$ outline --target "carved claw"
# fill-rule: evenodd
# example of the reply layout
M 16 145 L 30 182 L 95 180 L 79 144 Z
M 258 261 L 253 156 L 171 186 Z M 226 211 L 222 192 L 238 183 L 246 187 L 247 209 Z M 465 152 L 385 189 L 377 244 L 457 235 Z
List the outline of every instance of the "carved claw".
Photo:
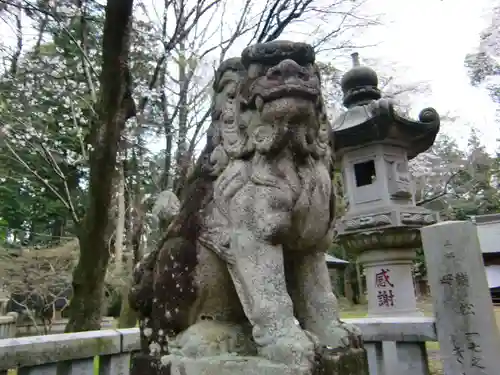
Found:
M 309 339 L 309 335 L 303 332 L 303 335 L 297 335 L 290 337 L 280 337 L 274 344 L 268 345 L 260 349 L 260 354 L 264 357 L 274 362 L 287 364 L 292 366 L 312 368 L 315 362 L 316 354 L 315 347 L 315 343 Z
M 345 323 L 339 320 L 337 320 L 330 323 L 329 327 L 326 328 L 324 333 L 320 339 L 322 345 L 332 350 L 346 348 L 362 348 L 362 343 L 361 332 L 358 327 L 350 324 Z

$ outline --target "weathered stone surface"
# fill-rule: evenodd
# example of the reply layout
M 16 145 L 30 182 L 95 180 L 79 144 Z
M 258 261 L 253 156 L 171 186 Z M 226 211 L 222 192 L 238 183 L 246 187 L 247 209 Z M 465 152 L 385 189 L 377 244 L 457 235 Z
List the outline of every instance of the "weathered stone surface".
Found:
M 256 357 L 252 357 L 232 356 L 228 355 L 220 357 L 209 357 L 194 359 L 172 356 L 165 356 L 161 358 L 161 365 L 165 367 L 170 367 L 170 375 L 188 375 L 192 374 L 215 375 L 239 375 L 237 374 L 251 375 L 310 375 L 310 369 L 273 363 L 267 360 Z
M 341 84 L 344 97 L 343 103 L 348 110 L 340 114 L 334 122 L 334 126 L 336 138 L 335 147 L 336 151 L 341 153 L 346 150 L 368 145 L 372 142 L 390 144 L 404 147 L 410 159 L 431 147 L 439 131 L 440 125 L 440 116 L 434 108 L 426 108 L 419 113 L 419 121 L 411 120 L 398 114 L 395 107 L 396 102 L 392 98 L 383 97 L 378 87 L 378 78 L 376 72 L 365 66 L 360 66 L 358 53 L 353 53 L 353 68 L 342 77 Z M 393 180 L 393 182 L 405 184 L 409 181 Z M 407 174 L 407 169 L 400 170 Z
M 121 352 L 121 336 L 119 332 L 110 330 L 108 331 L 94 331 L 31 337 L 15 338 L 0 340 L 0 368 L 16 368 L 20 362 L 25 366 L 33 366 L 46 363 L 88 358 L 92 358 L 97 352 L 101 355 L 106 355 L 117 354 Z
M 144 356 L 134 361 L 135 366 L 142 366 L 140 370 L 138 367 L 132 369 L 134 374 L 149 374 L 154 372 L 160 375 L 282 375 L 344 375 L 349 374 L 368 375 L 368 365 L 364 349 L 350 349 L 332 353 L 326 351 L 319 356 L 312 370 L 309 366 L 301 367 L 277 363 L 258 357 L 248 357 L 228 354 L 221 356 L 199 358 L 195 359 L 182 356 L 168 355 L 153 360 Z
M 169 353 L 179 356 L 196 357 L 201 354 L 204 356 L 214 356 L 226 353 L 233 353 L 243 355 L 257 355 L 257 349 L 251 337 L 251 327 L 237 324 L 206 320 L 196 323 L 177 336 L 174 340 L 169 341 Z
M 281 40 L 268 43 L 259 43 L 245 48 L 242 53 L 242 63 L 246 67 L 254 63 L 261 65 L 267 65 L 271 66 L 279 64 L 282 61 L 286 59 L 290 59 L 301 65 L 313 64 L 315 61 L 315 53 L 313 48 L 310 44 Z
M 313 375 L 341 375 L 346 374 L 369 375 L 367 358 L 365 349 L 359 348 L 352 348 L 350 349 L 335 351 L 324 350 L 318 357 L 318 361 L 313 370 Z
M 407 317 L 372 317 L 349 319 L 344 320 L 349 323 L 355 324 L 361 329 L 364 342 L 379 342 L 383 341 L 392 342 L 416 342 L 437 341 L 435 322 L 434 317 L 414 316 Z
M 137 328 L 123 328 L 115 330 L 120 333 L 121 336 L 122 352 L 135 352 L 141 349 L 140 342 L 140 336 L 138 341 L 138 336 Z
M 314 52 L 310 45 L 285 41 L 276 41 L 250 47 L 243 52 L 242 59 L 231 59 L 223 63 L 215 75 L 212 123 L 207 136 L 207 144 L 186 186 L 179 213 L 169 227 L 162 245 L 137 267 L 130 302 L 141 314 L 142 353 L 160 356 L 171 354 L 170 348 L 187 357 L 196 359 L 235 351 L 241 354 L 254 354 L 281 365 L 313 368 L 318 344 L 335 349 L 356 348 L 360 346 L 359 330 L 339 321 L 337 302 L 332 290 L 324 257 L 333 237 L 335 199 L 332 189 L 331 129 L 324 110 L 319 74 L 314 62 Z
M 445 374 L 487 375 L 500 373 L 500 336 L 497 328 L 476 229 L 473 223 L 456 221 L 437 224 L 422 229 L 422 240 L 427 264 L 428 276 L 436 317 L 437 334 L 443 361 Z

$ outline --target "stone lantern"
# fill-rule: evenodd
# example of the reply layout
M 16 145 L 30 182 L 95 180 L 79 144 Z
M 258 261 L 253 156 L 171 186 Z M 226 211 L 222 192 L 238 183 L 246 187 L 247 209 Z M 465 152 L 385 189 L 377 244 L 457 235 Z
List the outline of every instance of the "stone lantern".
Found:
M 398 114 L 392 100 L 384 98 L 378 88 L 378 76 L 371 68 L 360 66 L 358 54 L 352 54 L 354 67 L 342 77 L 343 103 L 348 110 L 337 118 L 333 126 L 336 158 L 342 169 L 346 202 L 346 213 L 337 222 L 337 230 L 341 244 L 349 251 L 359 254 L 359 262 L 364 265 L 368 295 L 368 313 L 372 316 L 405 316 L 418 314 L 412 274 L 412 264 L 415 257 L 415 249 L 420 246 L 420 227 L 438 222 L 437 214 L 415 204 L 414 191 L 409 170 L 408 161 L 431 147 L 439 130 L 440 122 L 438 113 L 432 108 L 424 109 L 419 116 L 419 121 L 410 120 Z

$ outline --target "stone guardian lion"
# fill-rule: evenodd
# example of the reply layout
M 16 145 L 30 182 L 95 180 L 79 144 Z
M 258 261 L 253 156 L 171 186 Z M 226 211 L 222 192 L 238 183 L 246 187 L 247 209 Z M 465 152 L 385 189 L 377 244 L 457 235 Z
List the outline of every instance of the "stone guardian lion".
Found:
M 241 57 L 225 61 L 215 75 L 212 123 L 207 136 L 207 143 L 184 192 L 179 214 L 167 230 L 162 246 L 139 262 L 134 275 L 135 283 L 130 296 L 132 306 L 141 313 L 141 333 L 143 350 L 152 355 L 173 353 L 193 357 L 210 356 L 234 352 L 244 355 L 259 355 L 272 361 L 299 366 L 312 366 L 318 345 L 334 349 L 348 347 L 359 340 L 359 330 L 339 321 L 337 301 L 333 294 L 324 254 L 332 244 L 334 223 L 334 196 L 332 189 L 331 129 L 326 116 L 314 51 L 310 45 L 285 41 L 252 45 L 244 50 Z

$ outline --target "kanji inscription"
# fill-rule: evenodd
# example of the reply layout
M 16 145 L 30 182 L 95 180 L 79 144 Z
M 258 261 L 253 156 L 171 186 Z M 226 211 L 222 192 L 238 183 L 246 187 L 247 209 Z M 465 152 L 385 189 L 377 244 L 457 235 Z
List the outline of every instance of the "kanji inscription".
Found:
M 474 304 L 467 302 L 468 298 L 469 278 L 468 274 L 464 272 L 458 272 L 454 273 L 449 273 L 442 276 L 439 282 L 447 288 L 447 292 L 446 294 L 451 303 L 453 303 L 455 312 L 463 316 L 475 315 L 475 308 Z
M 378 293 L 377 297 L 378 301 L 378 304 L 381 308 L 382 306 L 389 307 L 393 307 L 394 305 L 394 295 L 392 290 L 379 290 Z
M 376 273 L 375 276 L 375 285 L 377 288 L 394 287 L 394 283 L 391 283 L 389 274 L 390 270 L 388 269 L 381 269 L 380 272 Z
M 471 367 L 476 368 L 483 369 L 485 368 L 482 363 L 482 357 L 480 356 L 482 352 L 481 346 L 475 341 L 475 338 L 479 338 L 479 334 L 475 332 L 464 332 L 465 340 L 460 344 L 458 339 L 456 335 L 451 335 L 450 339 L 451 339 L 453 349 L 452 352 L 455 358 L 456 362 L 462 365 L 466 364 Z
M 391 281 L 390 276 L 390 270 L 382 268 L 379 272 L 375 273 L 375 286 L 378 290 L 377 295 L 378 307 L 393 307 L 395 302 L 395 298 L 393 290 L 394 285 Z
M 474 304 L 468 302 L 468 290 L 470 283 L 468 274 L 464 272 L 458 272 L 443 275 L 439 282 L 447 288 L 447 293 L 450 297 L 455 307 L 455 312 L 464 317 L 476 314 Z M 452 352 L 457 363 L 461 365 L 466 365 L 472 368 L 484 369 L 482 362 L 482 352 L 481 347 L 475 340 L 481 338 L 477 332 L 466 332 L 461 336 L 462 340 L 459 340 L 457 335 L 451 335 L 450 338 L 453 348 Z

